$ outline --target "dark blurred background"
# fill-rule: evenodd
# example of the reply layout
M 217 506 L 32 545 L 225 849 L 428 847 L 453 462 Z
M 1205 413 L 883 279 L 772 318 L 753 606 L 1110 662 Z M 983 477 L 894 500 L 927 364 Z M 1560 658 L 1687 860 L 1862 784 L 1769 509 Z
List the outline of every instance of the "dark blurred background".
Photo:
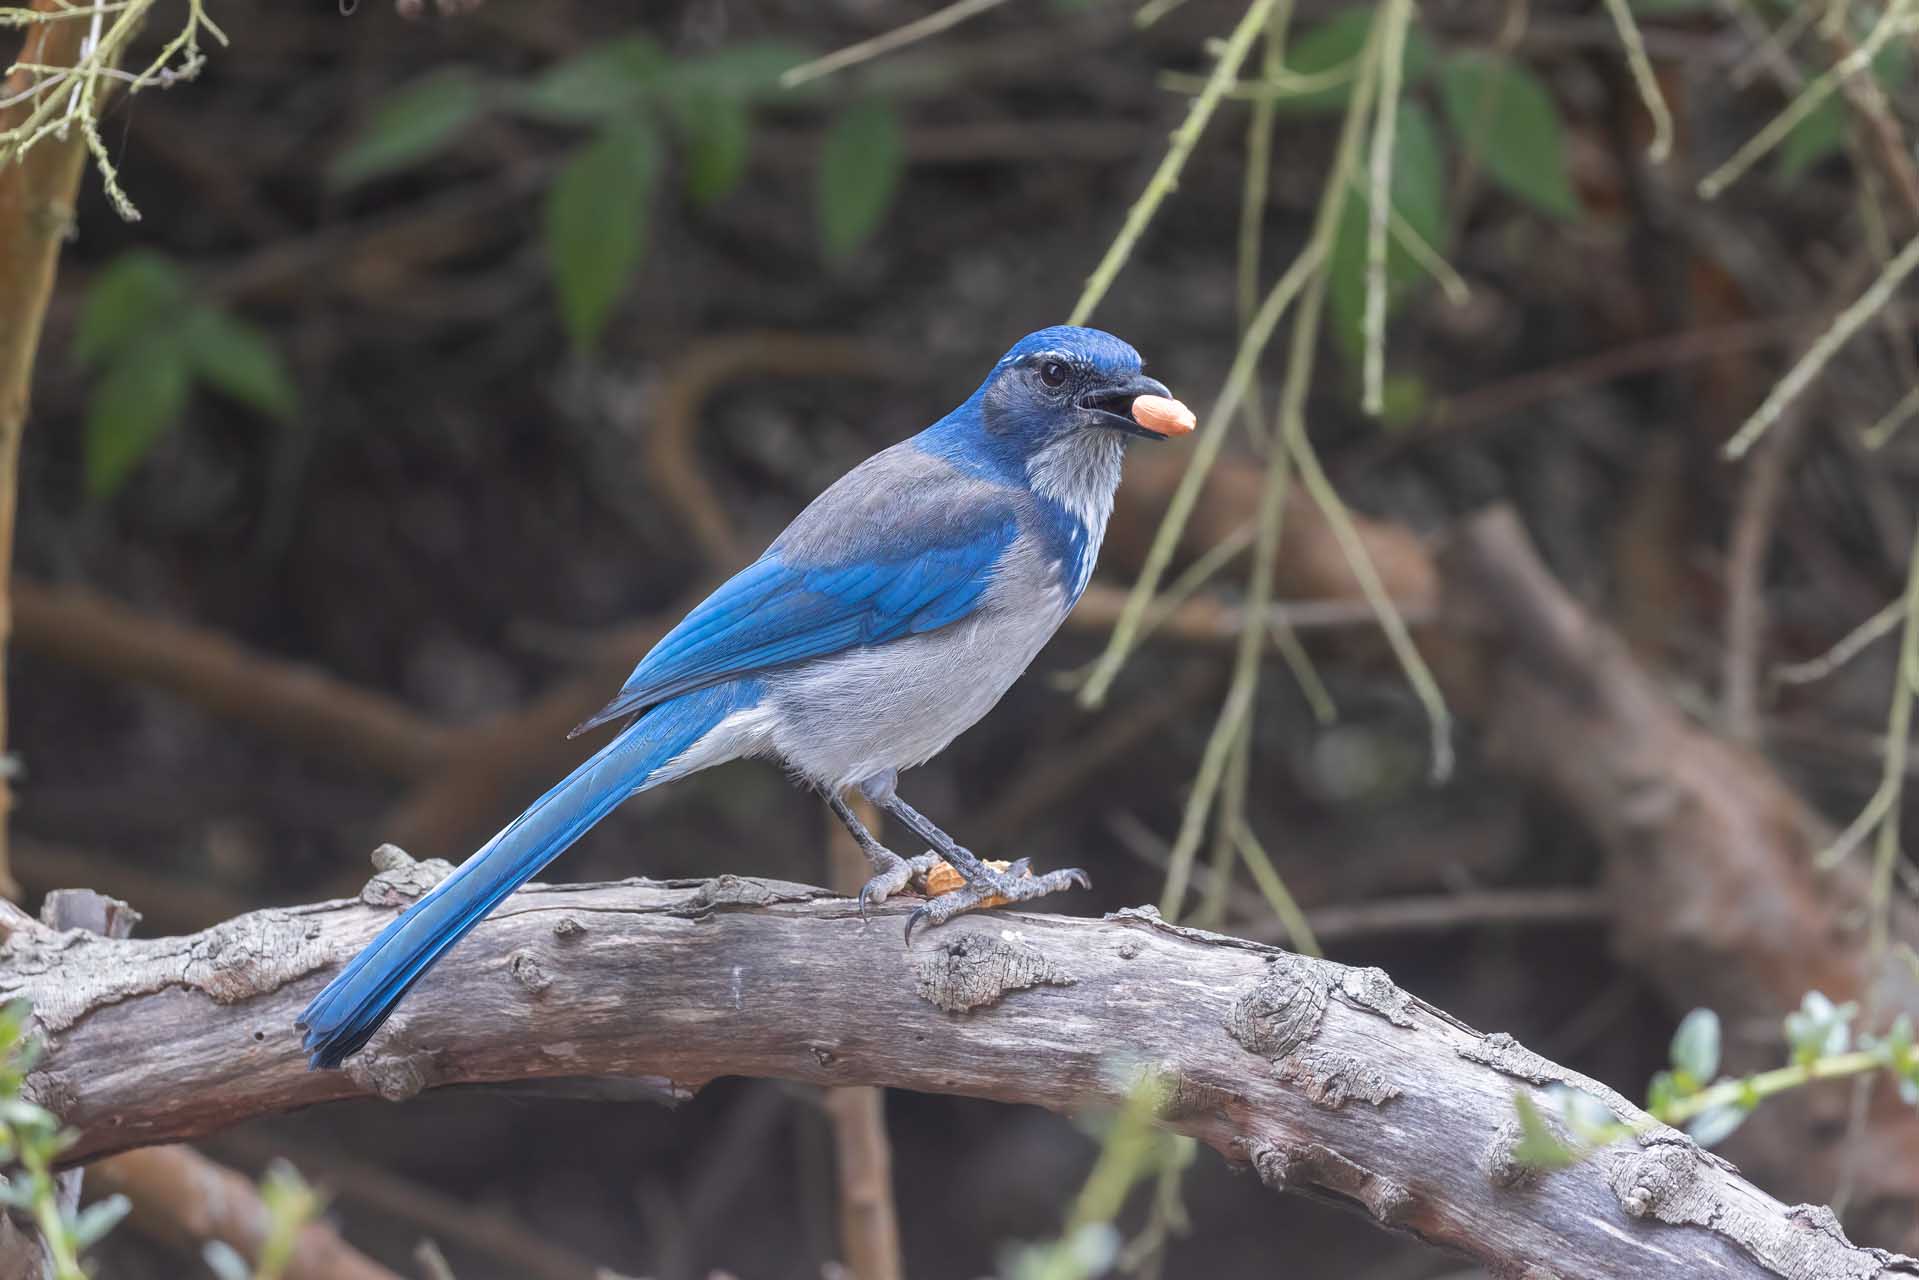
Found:
M 895 26 L 922 11 L 894 0 L 616 4 L 490 0 L 457 17 L 362 5 L 223 3 L 213 13 L 231 39 L 193 84 L 116 101 L 102 130 L 142 222 L 122 223 L 90 177 L 49 320 L 22 467 L 11 743 L 22 759 L 12 867 L 30 894 L 76 882 L 131 899 L 153 931 L 189 931 L 248 908 L 353 893 L 378 842 L 457 861 L 567 767 L 564 728 L 612 690 L 653 633 L 849 465 L 939 417 L 1020 334 L 1063 319 L 1186 110 L 1191 85 L 1243 7 L 1193 0 L 1141 30 L 1128 3 L 1024 1 L 786 96 L 767 72 Z M 1388 420 L 1359 413 L 1357 362 L 1337 333 L 1325 343 L 1308 409 L 1311 432 L 1345 498 L 1420 556 L 1485 503 L 1512 503 L 1553 574 L 1685 714 L 1756 751 L 1832 822 L 1847 822 L 1877 784 L 1894 646 L 1883 641 L 1822 683 L 1775 688 L 1771 664 L 1814 656 L 1899 594 L 1919 486 L 1919 429 L 1868 453 L 1857 440 L 1910 386 L 1913 350 L 1897 311 L 1851 346 L 1782 428 L 1757 570 L 1731 564 L 1752 474 L 1716 451 L 1830 314 L 1869 280 L 1888 233 L 1861 210 L 1885 200 L 1895 243 L 1912 229 L 1845 113 L 1709 205 L 1691 187 L 1784 101 L 1754 51 L 1774 10 L 1646 5 L 1649 44 L 1680 126 L 1673 160 L 1649 166 L 1645 116 L 1602 5 L 1429 2 L 1417 29 L 1431 63 L 1496 50 L 1548 96 L 1549 142 L 1494 130 L 1490 143 L 1546 159 L 1488 168 L 1448 113 L 1441 70 L 1412 76 L 1436 196 L 1423 227 L 1473 289 L 1464 306 L 1409 281 L 1390 330 Z M 1688 952 L 1619 946 L 1604 833 L 1485 741 L 1485 718 L 1464 705 L 1453 778 L 1428 783 L 1425 718 L 1361 609 L 1299 629 L 1340 715 L 1324 726 L 1281 666 L 1262 682 L 1247 817 L 1335 959 L 1382 966 L 1414 993 L 1639 1097 L 1679 1016 L 1740 973 L 1691 981 Z M 343 1234 L 398 1270 L 429 1235 L 462 1278 L 581 1275 L 587 1261 L 639 1276 L 813 1277 L 835 1253 L 831 1138 L 811 1089 L 727 1080 L 677 1109 L 460 1090 L 258 1122 L 206 1143 L 207 1153 L 249 1171 L 280 1154 L 332 1189 Z M 1089 913 L 1158 900 L 1166 855 L 1230 665 L 1231 643 L 1176 629 L 1138 652 L 1101 712 L 1082 711 L 1061 678 L 1097 656 L 1108 630 L 1099 618 L 1065 631 L 994 714 L 921 773 L 914 800 L 983 849 L 1092 871 L 1095 891 L 1049 908 Z M 1009 1242 L 1053 1237 L 1098 1148 L 1070 1119 L 960 1098 L 887 1097 L 908 1275 L 986 1275 Z M 1244 182 L 1246 103 L 1228 100 L 1093 321 L 1127 338 L 1204 419 L 1238 343 L 1236 233 Z M 824 810 L 766 765 L 730 765 L 628 803 L 554 869 L 568 880 L 736 872 L 818 883 L 828 875 Z M 1277 1197 L 1203 1150 L 1183 1187 L 1192 1226 L 1162 1261 L 1169 1276 L 1436 1277 L 1460 1266 L 1307 1197 Z M 370 701 L 363 734 L 317 733 L 214 674 L 156 676 L 125 653 L 155 638 L 306 665 Z M 1337 112 L 1282 110 L 1260 230 L 1267 283 L 1303 244 L 1333 151 Z M 1127 585 L 1182 457 L 1146 451 L 1096 584 Z M 171 355 L 84 339 L 122 313 L 149 327 L 206 312 L 241 330 Z M 99 1251 L 104 1276 L 193 1275 L 198 1264 L 122 1228 Z M 1845 1128 L 1847 1089 L 1755 1116 L 1783 1145 Z M 651 168 L 596 170 L 582 153 L 621 128 L 649 131 Z M 1746 1172 L 1783 1196 L 1831 1197 L 1759 1139 Z M 679 67 L 692 87 L 640 106 L 595 95 Z M 1227 928 L 1283 939 L 1257 892 L 1232 890 Z M 1854 1226 L 1867 1244 L 1911 1244 L 1909 1200 Z M 1437 927 L 1363 909 L 1410 898 L 1465 904 Z M 1763 591 L 1762 621 L 1727 639 L 1737 573 Z M 1761 688 L 1725 718 L 1729 642 Z M 1780 1060 L 1776 1020 L 1740 1023 L 1759 1060 Z M 190 370 L 145 384 L 118 365 L 165 358 Z M 1343 7 L 1302 0 L 1296 32 L 1342 20 Z M 1809 43 L 1777 55 L 1814 73 L 1828 58 Z M 1260 466 L 1244 434 L 1227 447 L 1228 470 Z M 1242 565 L 1207 589 L 1227 605 L 1244 589 Z M 1262 367 L 1262 402 L 1275 399 L 1283 346 Z

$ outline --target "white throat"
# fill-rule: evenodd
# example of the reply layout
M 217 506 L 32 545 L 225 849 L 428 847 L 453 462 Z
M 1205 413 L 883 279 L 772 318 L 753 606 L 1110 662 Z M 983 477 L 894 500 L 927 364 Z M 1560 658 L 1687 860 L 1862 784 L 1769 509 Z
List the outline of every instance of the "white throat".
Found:
M 1099 429 L 1082 429 L 1062 437 L 1037 451 L 1027 463 L 1027 477 L 1033 492 L 1062 506 L 1085 530 L 1085 549 L 1072 590 L 1074 598 L 1084 588 L 1089 577 L 1111 513 L 1122 470 L 1125 441 L 1115 432 Z

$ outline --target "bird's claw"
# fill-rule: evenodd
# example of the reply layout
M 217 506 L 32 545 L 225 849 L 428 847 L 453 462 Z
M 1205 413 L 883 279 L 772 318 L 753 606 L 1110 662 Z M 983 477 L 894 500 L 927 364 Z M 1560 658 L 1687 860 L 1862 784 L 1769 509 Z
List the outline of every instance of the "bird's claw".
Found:
M 1071 888 L 1091 889 L 1091 880 L 1085 871 L 1075 868 L 1062 869 L 1039 875 L 1030 874 L 1030 860 L 1022 858 L 1003 871 L 985 869 L 979 878 L 954 891 L 931 898 L 908 917 L 905 932 L 906 945 L 910 946 L 914 930 L 921 925 L 937 925 L 967 912 L 1005 904 L 1027 901 Z
M 869 906 L 880 904 L 903 889 L 916 878 L 923 877 L 940 861 L 936 855 L 929 852 L 909 860 L 893 855 L 890 863 L 863 884 L 858 894 L 858 909 L 863 922 L 867 919 Z

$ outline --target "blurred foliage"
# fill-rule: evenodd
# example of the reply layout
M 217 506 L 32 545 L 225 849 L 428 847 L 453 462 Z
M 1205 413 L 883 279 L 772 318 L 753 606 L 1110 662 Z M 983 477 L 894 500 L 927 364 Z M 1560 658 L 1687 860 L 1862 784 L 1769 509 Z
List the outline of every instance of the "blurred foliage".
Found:
M 1419 102 L 1407 101 L 1400 105 L 1394 139 L 1394 170 L 1391 203 L 1401 225 L 1428 245 L 1443 244 L 1447 227 L 1444 181 L 1445 159 L 1440 135 L 1429 112 Z M 1354 187 L 1343 208 L 1329 266 L 1329 295 L 1332 331 L 1342 353 L 1357 362 L 1364 348 L 1363 320 L 1366 292 L 1366 246 L 1369 203 L 1364 186 Z M 1389 237 L 1386 267 L 1389 311 L 1404 305 L 1418 284 L 1427 278 L 1426 272 L 1406 247 L 1403 235 Z
M 1505 193 L 1558 220 L 1575 221 L 1582 213 L 1570 181 L 1565 128 L 1554 100 L 1536 75 L 1516 61 L 1488 50 L 1466 49 L 1441 55 L 1416 27 L 1408 31 L 1402 63 L 1403 93 L 1395 127 L 1391 201 L 1394 214 L 1386 268 L 1389 312 L 1404 307 L 1430 273 L 1421 258 L 1445 253 L 1453 232 L 1447 217 L 1447 155 L 1454 148 L 1463 149 Z M 1376 8 L 1354 4 L 1306 31 L 1289 48 L 1282 76 L 1254 82 L 1256 91 L 1285 114 L 1330 114 L 1347 110 L 1356 64 L 1364 52 Z M 1366 292 L 1367 190 L 1357 183 L 1342 214 L 1331 261 L 1329 285 L 1333 334 L 1341 352 L 1356 364 L 1364 348 L 1363 318 Z M 1415 417 L 1426 396 L 1417 378 L 1396 377 L 1385 417 L 1389 426 Z M 1435 82 L 1445 125 L 1443 130 L 1423 99 Z
M 736 190 L 748 168 L 755 116 L 777 98 L 782 104 L 813 102 L 817 94 L 779 88 L 780 74 L 805 60 L 803 52 L 777 42 L 748 42 L 695 57 L 670 57 L 649 35 L 631 34 L 596 45 L 525 80 L 491 79 L 464 67 L 439 70 L 381 100 L 357 135 L 335 158 L 328 172 L 336 187 L 349 188 L 414 169 L 454 146 L 469 130 L 492 115 L 591 134 L 566 157 L 547 189 L 544 227 L 558 308 L 576 350 L 591 351 L 645 258 L 647 222 L 666 166 L 663 133 L 676 137 L 681 185 L 687 198 L 700 207 L 715 204 Z M 821 254 L 829 261 L 844 260 L 870 240 L 894 202 L 904 167 L 904 147 L 895 110 L 884 101 L 867 98 L 846 105 L 829 123 L 819 159 L 816 216 Z
M 1155 1124 L 1169 1097 L 1169 1082 L 1159 1072 L 1140 1072 L 1117 1110 L 1085 1121 L 1101 1139 L 1100 1153 L 1081 1190 L 1058 1240 L 1009 1249 L 1001 1260 L 1000 1274 L 1010 1280 L 1088 1280 L 1118 1270 L 1140 1271 L 1148 1258 L 1158 1256 L 1171 1235 L 1184 1233 L 1188 1224 L 1179 1195 L 1180 1177 L 1195 1159 L 1197 1144 L 1192 1138 L 1161 1131 Z M 1136 1187 L 1150 1180 L 1157 1185 L 1145 1230 L 1129 1245 L 1116 1223 Z
M 1816 164 L 1839 153 L 1845 143 L 1851 113 L 1844 101 L 1837 97 L 1827 97 L 1790 131 L 1780 146 L 1776 169 L 1779 180 L 1794 183 Z M 1872 73 L 1883 90 L 1894 91 L 1902 87 L 1910 77 L 1911 51 L 1904 43 L 1895 43 L 1884 49 L 1872 63 Z
M 1295 115 L 1333 115 L 1346 111 L 1356 64 L 1366 45 L 1376 11 L 1373 5 L 1351 5 L 1303 33 L 1287 50 L 1285 72 L 1298 80 L 1281 80 L 1269 86 L 1274 92 L 1273 101 L 1282 112 Z M 1402 64 L 1404 89 L 1409 93 L 1426 82 L 1436 57 L 1429 41 L 1416 27 L 1408 32 Z
M 218 1280 L 282 1280 L 292 1262 L 300 1233 L 326 1209 L 326 1196 L 311 1186 L 288 1161 L 276 1160 L 269 1164 L 259 1183 L 260 1196 L 267 1215 L 266 1233 L 256 1263 L 250 1266 L 239 1252 L 223 1241 L 207 1241 L 201 1255 Z
M 1557 106 L 1540 79 L 1522 64 L 1490 51 L 1466 50 L 1447 58 L 1441 77 L 1442 96 L 1450 126 L 1464 139 L 1468 151 L 1503 189 L 1552 217 L 1570 220 L 1580 216 L 1580 208 L 1567 176 L 1565 132 Z
M 51 1262 L 50 1280 L 86 1280 L 87 1273 L 79 1261 L 80 1254 L 104 1237 L 126 1214 L 131 1206 L 123 1195 L 111 1195 L 80 1211 L 61 1205 L 54 1165 L 59 1155 L 76 1136 L 51 1112 L 22 1096 L 26 1078 L 39 1057 L 40 1045 L 28 1036 L 32 1009 L 20 1000 L 0 1010 L 0 1166 L 9 1170 L 0 1183 L 0 1206 L 31 1220 L 43 1239 Z
M 1856 1002 L 1835 1003 L 1818 991 L 1806 993 L 1799 1008 L 1785 1016 L 1781 1033 L 1790 1052 L 1790 1065 L 1742 1077 L 1718 1079 L 1723 1038 L 1720 1018 L 1712 1009 L 1694 1009 L 1679 1023 L 1669 1046 L 1669 1067 L 1652 1077 L 1645 1107 L 1657 1123 L 1683 1126 L 1690 1138 L 1704 1146 L 1716 1145 L 1736 1131 L 1764 1099 L 1820 1080 L 1852 1077 L 1882 1071 L 1890 1076 L 1903 1103 L 1919 1107 L 1919 1050 L 1915 1049 L 1914 1021 L 1910 1013 L 1899 1013 L 1883 1036 L 1853 1033 L 1852 1023 L 1860 1011 Z M 1564 1168 L 1611 1143 L 1636 1136 L 1643 1126 L 1619 1119 L 1605 1102 L 1571 1086 L 1556 1086 L 1548 1093 L 1565 1133 L 1555 1132 L 1545 1113 L 1525 1092 L 1514 1096 L 1522 1136 L 1513 1151 L 1514 1159 L 1537 1168 Z
M 282 424 L 292 421 L 298 410 L 298 393 L 279 351 L 263 330 L 195 297 L 185 273 L 165 256 L 147 250 L 124 254 L 101 273 L 87 294 L 74 339 L 73 356 L 81 366 L 99 372 L 89 397 L 85 429 L 85 468 L 88 492 L 97 499 L 111 496 L 184 412 L 194 386 L 204 386 Z
M 828 131 L 822 151 L 818 188 L 818 215 L 824 249 L 830 258 L 846 258 L 875 231 L 891 202 L 894 187 L 904 159 L 904 143 L 892 109 L 877 101 L 858 102 L 841 114 Z

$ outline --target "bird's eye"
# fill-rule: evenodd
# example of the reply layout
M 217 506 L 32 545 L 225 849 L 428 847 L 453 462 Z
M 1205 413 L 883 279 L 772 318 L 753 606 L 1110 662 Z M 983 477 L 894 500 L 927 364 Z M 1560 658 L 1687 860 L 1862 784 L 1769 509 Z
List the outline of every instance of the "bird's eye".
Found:
M 1045 386 L 1056 389 L 1064 385 L 1068 378 L 1068 369 L 1063 362 L 1056 360 L 1048 360 L 1039 368 L 1039 376 Z

